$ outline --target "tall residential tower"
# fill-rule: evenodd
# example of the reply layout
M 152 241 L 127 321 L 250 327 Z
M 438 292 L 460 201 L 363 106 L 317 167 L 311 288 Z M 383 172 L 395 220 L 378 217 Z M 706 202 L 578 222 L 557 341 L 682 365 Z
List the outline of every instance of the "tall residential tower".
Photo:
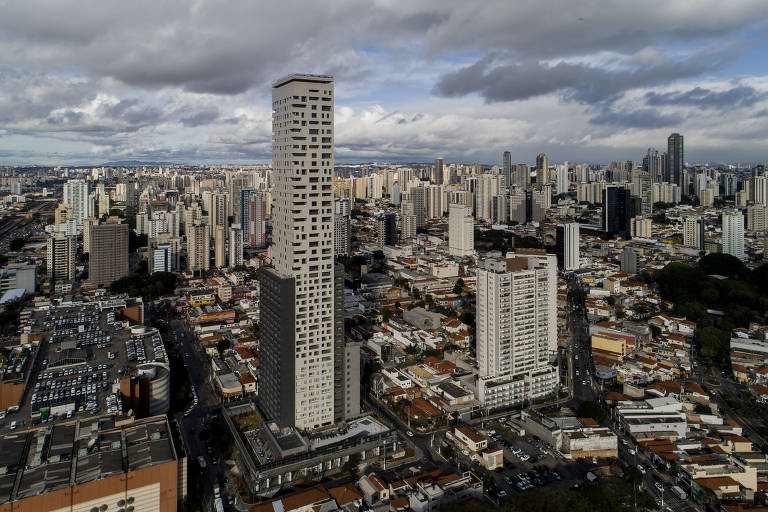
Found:
M 273 110 L 273 254 L 272 265 L 261 272 L 262 314 L 260 405 L 269 419 L 301 429 L 313 429 L 333 424 L 335 416 L 334 354 L 337 349 L 334 328 L 333 181 L 334 167 L 333 143 L 334 101 L 334 84 L 331 76 L 294 74 L 274 83 L 272 88 Z

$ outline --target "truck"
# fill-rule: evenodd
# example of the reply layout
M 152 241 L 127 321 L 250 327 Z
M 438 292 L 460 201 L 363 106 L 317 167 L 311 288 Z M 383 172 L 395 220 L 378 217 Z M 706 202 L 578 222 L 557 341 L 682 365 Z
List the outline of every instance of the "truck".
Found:
M 687 496 L 686 492 L 680 487 L 678 486 L 674 486 L 670 488 L 673 494 L 679 498 L 679 499 L 684 500 L 688 497 Z

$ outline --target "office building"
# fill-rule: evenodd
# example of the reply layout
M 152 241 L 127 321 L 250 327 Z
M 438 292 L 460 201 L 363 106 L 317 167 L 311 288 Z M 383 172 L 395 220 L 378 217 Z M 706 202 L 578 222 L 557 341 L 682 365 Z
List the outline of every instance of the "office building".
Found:
M 436 158 L 432 182 L 437 185 L 441 185 L 444 183 L 443 168 L 443 158 Z
M 386 245 L 392 246 L 396 245 L 398 241 L 397 237 L 396 222 L 396 214 L 388 213 L 379 216 L 377 224 L 377 241 L 379 248 L 383 248 Z
M 225 267 L 227 264 L 226 248 L 227 244 L 227 228 L 219 225 L 214 227 L 214 263 L 215 267 Z
M 541 189 L 544 184 L 548 183 L 548 158 L 544 153 L 537 155 L 536 160 L 536 172 L 537 188 Z
M 181 271 L 181 258 L 182 238 L 177 236 L 173 236 L 169 233 L 161 233 L 155 238 L 149 239 L 148 243 L 149 259 L 149 271 L 150 273 L 163 271 L 177 273 Z
M 187 238 L 187 269 L 193 271 L 206 271 L 210 269 L 210 235 L 209 226 L 200 223 L 187 226 L 186 236 Z
M 665 181 L 678 185 L 682 191 L 682 193 L 687 195 L 688 191 L 684 186 L 683 172 L 684 170 L 684 149 L 683 136 L 677 133 L 673 133 L 668 138 L 667 165 L 667 178 Z
M 243 265 L 243 239 L 242 230 L 239 228 L 231 227 L 229 231 L 229 267 L 231 268 Z
M 88 281 L 92 284 L 98 286 L 106 286 L 128 274 L 129 270 L 129 228 L 127 224 L 118 223 L 117 219 L 110 219 L 106 223 L 92 226 L 90 230 L 89 275 Z
M 744 243 L 744 218 L 741 212 L 736 209 L 725 209 L 722 214 L 722 253 L 731 255 L 742 260 L 745 260 Z
M 260 406 L 268 418 L 286 426 L 309 430 L 331 425 L 335 419 L 334 349 L 338 349 L 334 334 L 334 230 L 333 217 L 334 138 L 333 77 L 313 75 L 292 75 L 275 83 L 272 88 L 273 110 L 273 191 L 274 203 L 272 211 L 273 241 L 272 266 L 261 271 L 261 375 L 259 392 Z M 317 148 L 300 149 L 301 145 L 314 136 L 320 140 Z
M 0 269 L 0 292 L 17 289 L 24 289 L 27 294 L 34 294 L 36 290 L 37 276 L 37 265 L 21 263 L 15 263 L 6 265 Z
M 633 171 L 632 176 L 632 181 L 634 189 L 634 195 L 639 197 L 642 201 L 640 214 L 647 218 L 651 218 L 653 215 L 652 211 L 653 207 L 652 194 L 652 185 L 651 176 L 648 172 L 642 171 Z
M 486 410 L 500 409 L 550 395 L 558 388 L 558 368 L 549 364 L 557 343 L 556 310 L 556 256 L 534 251 L 519 251 L 510 258 L 485 259 L 477 271 L 477 358 L 478 366 L 477 397 Z
M 506 225 L 509 219 L 508 214 L 509 210 L 506 195 L 500 194 L 491 198 L 490 221 L 491 225 Z
M 556 227 L 556 253 L 559 268 L 565 271 L 572 271 L 580 268 L 580 235 L 578 223 L 569 223 Z
M 652 219 L 644 217 L 640 215 L 637 215 L 629 219 L 630 233 L 630 237 L 648 238 L 652 238 Z
M 627 239 L 631 238 L 631 231 L 630 220 L 634 217 L 640 214 L 642 209 L 641 204 L 642 200 L 636 196 L 632 196 L 630 190 L 620 185 L 607 185 L 603 191 L 603 201 L 602 224 L 604 230 L 610 237 L 622 237 Z
M 511 154 L 508 150 L 503 153 L 503 174 L 505 181 L 505 185 L 508 189 L 513 183 L 513 177 L 511 159 Z
M 474 220 L 469 207 L 457 204 L 451 204 L 449 208 L 449 227 L 448 234 L 449 254 L 453 256 L 462 257 L 466 257 L 474 254 Z
M 430 185 L 426 187 L 427 199 L 426 209 L 427 213 L 427 218 L 432 219 L 443 217 L 447 204 L 447 196 L 444 187 L 441 185 Z
M 46 261 L 47 269 L 47 278 L 51 281 L 67 281 L 75 279 L 75 264 L 77 252 L 77 242 L 75 236 L 67 235 L 56 233 L 48 237 L 47 242 L 47 257 Z

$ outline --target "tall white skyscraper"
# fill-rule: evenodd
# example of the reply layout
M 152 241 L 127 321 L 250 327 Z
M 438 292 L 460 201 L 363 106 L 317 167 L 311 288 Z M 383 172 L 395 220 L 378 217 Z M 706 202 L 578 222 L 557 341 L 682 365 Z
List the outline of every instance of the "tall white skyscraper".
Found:
M 576 270 L 580 268 L 580 255 L 579 248 L 580 238 L 579 223 L 566 223 L 563 227 L 564 240 L 563 261 L 563 269 L 567 271 Z
M 474 251 L 474 220 L 470 208 L 466 206 L 457 204 L 451 204 L 449 208 L 449 231 L 448 236 L 449 254 L 453 256 L 463 257 L 470 256 Z
M 334 399 L 336 390 L 334 384 L 334 276 L 333 189 L 334 87 L 332 77 L 296 74 L 273 83 L 273 204 L 272 215 L 273 237 L 273 267 L 264 268 L 261 275 L 261 337 L 262 370 L 259 394 L 262 409 L 270 419 L 302 429 L 312 429 L 333 424 L 335 418 Z
M 736 257 L 742 260 L 745 259 L 744 246 L 744 218 L 741 212 L 736 209 L 725 209 L 722 215 L 722 252 Z
M 568 172 L 568 166 L 566 162 L 566 164 L 557 166 L 556 189 L 558 195 L 567 193 L 570 185 L 569 177 Z
M 78 225 L 82 225 L 84 219 L 90 217 L 94 214 L 91 202 L 89 200 L 89 185 L 87 181 L 79 179 L 73 179 L 66 182 L 63 187 L 63 203 L 69 206 L 72 212 L 72 218 L 75 219 Z
M 557 293 L 555 256 L 539 251 L 519 251 L 505 258 L 483 260 L 477 272 L 477 360 L 479 368 L 477 391 L 478 398 L 487 410 L 499 409 L 551 394 L 556 390 L 558 383 L 558 368 L 549 364 L 557 345 L 556 307 Z

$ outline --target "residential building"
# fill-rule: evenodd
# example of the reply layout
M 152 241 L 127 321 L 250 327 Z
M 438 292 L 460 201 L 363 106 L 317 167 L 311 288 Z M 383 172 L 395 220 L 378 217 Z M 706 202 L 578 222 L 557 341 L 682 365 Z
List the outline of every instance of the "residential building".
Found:
M 667 166 L 667 178 L 665 181 L 678 185 L 683 192 L 687 195 L 688 191 L 684 188 L 683 178 L 684 164 L 684 151 L 683 136 L 677 133 L 673 133 L 668 137 Z
M 392 246 L 397 244 L 396 218 L 394 213 L 389 213 L 379 216 L 377 223 L 377 241 L 379 248 L 383 248 L 386 245 Z
M 580 242 L 579 223 L 568 223 L 556 228 L 556 252 L 559 268 L 566 271 L 577 270 L 580 266 L 579 242 Z
M 118 223 L 120 219 L 109 219 L 107 223 L 91 226 L 90 233 L 89 274 L 88 280 L 92 284 L 98 286 L 106 286 L 128 274 L 129 270 L 129 228 L 127 224 Z
M 741 212 L 736 209 L 725 209 L 722 214 L 722 252 L 736 257 L 742 260 L 745 259 L 744 246 L 744 218 Z
M 69 281 L 75 279 L 75 264 L 77 252 L 77 244 L 76 237 L 57 233 L 48 237 L 47 242 L 47 278 L 52 281 Z
M 231 227 L 229 231 L 229 267 L 234 267 L 243 265 L 243 239 L 242 230 L 239 228 Z
M 510 258 L 485 259 L 477 272 L 477 358 L 478 366 L 477 397 L 487 410 L 498 409 L 549 395 L 555 391 L 558 383 L 558 368 L 549 364 L 552 349 L 556 346 L 556 263 L 553 256 L 542 253 L 520 251 Z
M 328 76 L 294 74 L 276 82 L 272 87 L 273 101 L 273 249 L 272 266 L 261 271 L 261 366 L 260 397 L 261 407 L 268 417 L 283 425 L 309 430 L 331 425 L 335 419 L 334 382 L 334 256 L 332 191 L 334 168 L 333 141 L 334 134 L 333 79 Z M 320 140 L 317 149 L 300 150 L 300 144 L 316 134 Z M 307 125 L 296 124 L 298 119 L 306 119 Z M 307 194 L 306 201 L 299 194 Z
M 214 265 L 219 268 L 227 266 L 227 257 L 226 253 L 227 239 L 227 228 L 222 225 L 216 225 L 214 228 Z
M 206 271 L 210 269 L 210 235 L 209 226 L 204 224 L 195 224 L 187 227 L 187 269 L 194 271 Z
M 449 225 L 448 234 L 449 254 L 453 256 L 462 257 L 471 256 L 474 252 L 474 220 L 469 207 L 457 204 L 452 204 L 449 208 Z

